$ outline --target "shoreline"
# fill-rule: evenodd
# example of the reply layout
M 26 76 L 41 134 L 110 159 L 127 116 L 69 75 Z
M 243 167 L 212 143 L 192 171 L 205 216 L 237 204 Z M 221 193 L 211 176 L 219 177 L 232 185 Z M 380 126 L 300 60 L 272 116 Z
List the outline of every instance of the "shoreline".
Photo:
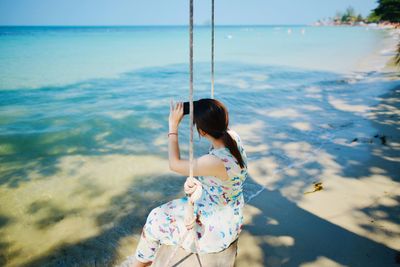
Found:
M 374 72 L 387 73 L 394 72 L 398 71 L 400 67 L 396 66 L 392 64 L 394 56 L 396 55 L 397 46 L 400 41 L 400 29 L 391 29 L 383 28 L 377 30 L 385 31 L 386 35 L 382 41 L 383 47 L 379 48 L 361 61 L 353 72 Z

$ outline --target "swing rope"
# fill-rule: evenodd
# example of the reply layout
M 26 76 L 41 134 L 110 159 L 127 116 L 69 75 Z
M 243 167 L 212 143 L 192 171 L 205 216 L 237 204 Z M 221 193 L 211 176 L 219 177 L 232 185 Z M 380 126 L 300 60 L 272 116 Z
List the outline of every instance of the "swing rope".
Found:
M 193 237 L 195 243 L 196 255 L 199 251 L 199 247 L 197 235 L 196 231 L 194 227 L 196 222 L 197 216 L 194 215 L 194 203 L 201 197 L 202 193 L 202 187 L 200 182 L 194 178 L 193 173 L 193 150 L 194 145 L 193 140 L 194 131 L 193 127 L 194 123 L 194 115 L 193 92 L 193 78 L 194 74 L 193 69 L 193 0 L 190 0 L 190 6 L 189 37 L 189 69 L 190 73 L 189 90 L 189 111 L 190 117 L 189 126 L 190 130 L 189 153 L 189 176 L 185 184 L 185 192 L 188 196 L 188 203 L 186 209 L 185 220 L 185 224 L 188 231 L 192 231 Z M 202 266 L 201 262 L 199 257 L 197 257 L 200 266 Z
M 190 83 L 189 90 L 189 106 L 190 120 L 189 122 L 190 132 L 189 157 L 190 165 L 189 177 L 193 179 L 193 125 L 194 117 L 193 110 L 194 112 L 193 99 L 193 0 L 190 0 L 190 16 L 189 37 L 190 35 L 189 42 L 189 64 L 190 78 L 189 85 Z
M 189 149 L 189 176 L 186 181 L 184 186 L 184 190 L 188 197 L 188 203 L 186 207 L 185 216 L 184 220 L 187 232 L 182 237 L 178 244 L 183 244 L 191 231 L 195 245 L 195 253 L 200 267 L 202 267 L 202 263 L 198 254 L 199 250 L 198 237 L 195 228 L 194 228 L 197 218 L 194 214 L 194 203 L 202 196 L 202 185 L 193 175 L 193 153 L 194 117 L 193 90 L 193 75 L 194 77 L 193 65 L 193 0 L 190 0 L 189 11 L 189 70 L 190 74 L 189 83 L 189 112 L 190 116 L 189 125 L 190 132 Z M 211 49 L 211 98 L 214 98 L 214 0 L 212 0 L 212 26 Z M 167 266 L 177 252 L 178 245 L 168 259 L 166 265 Z
M 211 20 L 211 59 L 211 98 L 214 99 L 214 0 L 212 0 Z

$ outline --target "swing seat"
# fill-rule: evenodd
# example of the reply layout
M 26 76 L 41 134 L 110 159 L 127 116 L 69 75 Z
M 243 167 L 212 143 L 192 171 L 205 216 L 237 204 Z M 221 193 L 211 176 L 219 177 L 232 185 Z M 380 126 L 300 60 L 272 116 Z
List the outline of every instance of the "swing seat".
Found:
M 191 253 L 186 251 L 180 247 L 176 248 L 176 246 L 166 245 L 161 245 L 157 253 L 154 261 L 152 267 L 197 267 L 201 266 L 206 267 L 234 267 L 237 253 L 237 245 L 238 239 L 236 239 L 230 246 L 221 252 L 204 254 L 199 254 Z M 176 253 L 169 263 L 169 266 L 164 266 L 168 261 L 170 256 L 176 251 Z M 199 259 L 201 263 L 200 266 Z

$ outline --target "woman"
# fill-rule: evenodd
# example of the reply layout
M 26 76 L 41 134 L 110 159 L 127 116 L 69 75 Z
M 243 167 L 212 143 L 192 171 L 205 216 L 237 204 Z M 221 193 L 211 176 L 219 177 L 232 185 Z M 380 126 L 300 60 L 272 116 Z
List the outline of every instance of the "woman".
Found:
M 201 197 L 194 203 L 194 210 L 196 218 L 194 229 L 198 239 L 197 246 L 192 235 L 184 235 L 187 231 L 184 220 L 188 198 L 175 199 L 152 210 L 147 217 L 135 255 L 136 259 L 135 267 L 149 266 L 154 259 L 157 250 L 161 244 L 172 245 L 178 245 L 191 252 L 205 253 L 218 252 L 223 250 L 236 240 L 241 230 L 243 221 L 242 208 L 244 204 L 242 190 L 242 186 L 247 176 L 247 160 L 240 137 L 233 131 L 228 129 L 229 120 L 228 111 L 221 102 L 213 99 L 202 99 L 194 102 L 194 122 L 200 135 L 209 140 L 212 145 L 208 154 L 194 160 L 193 174 L 201 182 L 203 190 Z M 189 161 L 180 158 L 178 139 L 178 127 L 183 117 L 183 102 L 175 105 L 171 102 L 169 121 L 169 165 L 171 170 L 185 176 L 189 176 Z

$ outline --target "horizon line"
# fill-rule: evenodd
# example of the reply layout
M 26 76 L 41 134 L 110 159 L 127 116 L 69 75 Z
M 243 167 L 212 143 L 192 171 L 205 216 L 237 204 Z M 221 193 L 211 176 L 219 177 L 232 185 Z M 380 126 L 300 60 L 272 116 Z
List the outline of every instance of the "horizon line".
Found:
M 185 27 L 189 24 L 112 24 L 108 25 L 106 24 L 102 25 L 98 24 L 84 24 L 80 25 L 76 24 L 77 25 L 59 24 L 26 24 L 28 25 L 20 24 L 0 24 L 0 27 L 142 27 L 142 26 L 146 27 L 150 27 L 154 26 L 158 27 L 162 26 L 168 27 L 172 26 L 177 27 Z M 215 24 L 216 28 L 218 26 L 310 26 L 313 24 Z M 194 26 L 211 26 L 211 24 L 194 24 Z

